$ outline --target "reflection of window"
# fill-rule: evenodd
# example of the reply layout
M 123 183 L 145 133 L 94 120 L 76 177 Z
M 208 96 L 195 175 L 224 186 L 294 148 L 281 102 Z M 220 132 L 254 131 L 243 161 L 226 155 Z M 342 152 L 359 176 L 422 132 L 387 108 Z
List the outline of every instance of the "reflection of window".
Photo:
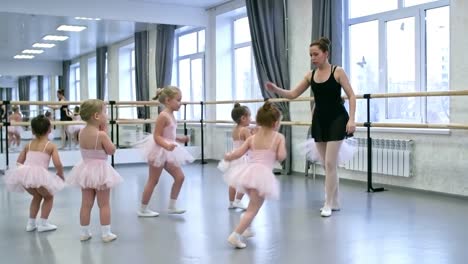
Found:
M 69 93 L 69 97 L 71 98 L 66 98 L 70 101 L 80 101 L 80 64 L 78 63 L 70 66 L 70 78 Z
M 97 66 L 96 57 L 93 57 L 88 59 L 88 98 L 93 99 L 97 98 L 97 83 L 96 68 Z
M 217 100 L 233 100 L 256 99 L 262 98 L 257 78 L 251 40 L 249 24 L 248 18 L 245 16 L 229 18 L 229 27 L 232 31 L 231 35 L 233 39 L 227 46 L 229 52 L 221 59 L 231 62 L 232 68 L 231 73 L 225 76 L 230 76 L 231 82 L 224 83 L 229 86 L 224 89 L 217 89 Z M 216 105 L 216 119 L 221 120 L 231 120 L 231 112 L 233 105 Z M 252 116 L 254 119 L 260 103 L 253 104 L 245 104 L 251 111 Z M 220 42 L 227 41 L 220 38 Z M 220 74 L 226 74 L 221 71 Z
M 371 9 L 365 0 L 347 0 L 348 7 L 347 32 L 349 46 L 346 55 L 352 86 L 357 94 L 372 93 L 389 93 L 448 90 L 449 66 L 449 9 L 445 1 L 423 0 L 404 0 L 404 6 L 398 8 L 398 0 L 391 0 L 379 1 L 379 5 L 372 5 L 375 9 Z M 412 97 L 408 98 L 373 99 L 371 107 L 371 121 L 381 121 L 437 123 L 449 121 L 449 102 L 447 98 L 441 97 L 433 97 L 425 98 Z M 365 101 L 358 100 L 356 115 L 357 121 L 364 121 L 366 117 Z M 429 2 L 435 2 L 428 6 L 424 4 Z M 410 9 L 404 7 L 418 5 Z
M 36 77 L 32 77 L 30 81 L 29 93 L 29 101 L 38 101 L 38 78 Z M 38 113 L 38 105 L 30 105 L 29 108 L 29 112 L 30 110 L 29 116 L 32 117 L 36 116 Z
M 136 101 L 136 95 L 135 88 L 136 90 L 135 79 L 135 58 L 134 43 L 120 48 L 119 53 L 119 101 Z M 137 118 L 136 107 L 123 107 L 119 108 L 118 115 L 119 118 L 123 118 L 132 119 Z
M 173 72 L 173 79 L 181 90 L 182 94 L 182 101 L 194 101 L 196 102 L 204 100 L 204 62 L 205 40 L 205 29 L 188 31 L 183 31 L 177 32 L 175 42 L 176 51 L 175 52 L 175 69 Z M 187 105 L 187 120 L 197 120 L 201 118 L 199 106 Z M 183 105 L 177 115 L 178 118 L 183 118 L 184 114 L 184 108 Z

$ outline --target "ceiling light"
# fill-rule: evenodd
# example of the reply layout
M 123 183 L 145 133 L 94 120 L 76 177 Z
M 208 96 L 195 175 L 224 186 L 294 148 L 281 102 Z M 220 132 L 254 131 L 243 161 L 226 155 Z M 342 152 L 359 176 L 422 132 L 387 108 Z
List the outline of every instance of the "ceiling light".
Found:
M 35 57 L 32 55 L 18 55 L 14 56 L 14 59 L 32 59 Z
M 25 49 L 27 50 L 23 50 L 22 53 L 27 54 L 40 54 L 44 52 L 43 50 Z
M 96 18 L 82 17 L 75 17 L 75 19 L 80 20 L 90 20 L 97 21 L 101 20 L 100 18 Z
M 43 39 L 43 40 L 56 41 L 64 41 L 68 39 L 70 37 L 66 36 L 52 35 L 46 35 Z
M 80 26 L 66 25 L 62 25 L 57 28 L 58 31 L 65 31 L 76 32 L 80 32 L 86 29 L 88 27 L 84 26 Z
M 51 48 L 55 46 L 55 44 L 49 43 L 34 43 L 33 46 L 35 48 Z

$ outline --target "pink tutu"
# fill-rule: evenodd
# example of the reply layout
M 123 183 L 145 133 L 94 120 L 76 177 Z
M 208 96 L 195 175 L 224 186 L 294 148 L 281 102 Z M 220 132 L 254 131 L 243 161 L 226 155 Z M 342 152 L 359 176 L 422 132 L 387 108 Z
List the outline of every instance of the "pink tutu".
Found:
M 23 127 L 19 126 L 9 126 L 8 128 L 8 132 L 11 133 L 17 134 L 22 135 L 20 134 L 24 131 Z
M 89 188 L 90 189 L 103 190 L 112 188 L 123 181 L 123 179 L 119 174 L 107 161 L 107 154 L 102 150 L 93 150 L 81 149 L 83 159 L 76 165 L 73 168 L 68 175 L 66 182 L 72 185 L 85 189 Z
M 73 134 L 78 132 L 86 126 L 82 125 L 69 125 L 67 128 L 67 130 L 69 134 Z
M 354 155 L 357 150 L 357 141 L 353 138 L 348 138 L 343 141 L 338 154 L 338 164 L 343 164 L 348 161 L 352 159 Z M 309 161 L 316 162 L 322 162 L 322 159 L 320 155 L 316 146 L 316 143 L 312 137 L 305 142 L 300 145 L 301 152 L 306 155 L 306 157 Z
M 27 188 L 36 188 L 43 187 L 47 189 L 49 193 L 54 194 L 58 191 L 64 188 L 65 184 L 63 180 L 59 176 L 55 175 L 44 168 L 40 166 L 28 165 L 24 165 L 18 164 L 18 167 L 5 171 L 5 182 L 6 186 L 9 191 L 18 192 L 23 192 Z
M 245 164 L 248 162 L 246 154 L 240 158 L 232 161 L 227 161 L 223 159 L 219 162 L 217 168 L 221 171 L 225 173 L 226 173 L 231 169 L 235 168 L 240 165 Z
M 156 144 L 153 138 L 153 135 L 148 135 L 139 145 L 141 146 L 143 154 L 148 163 L 156 167 L 164 166 L 166 162 L 174 164 L 177 166 L 181 166 L 194 161 L 194 157 L 188 151 L 184 146 L 182 146 L 175 142 L 172 142 L 178 145 L 173 151 L 169 151 L 160 146 Z
M 257 190 L 262 197 L 269 199 L 279 199 L 279 183 L 272 171 L 272 167 L 259 163 L 245 163 L 240 165 L 230 168 L 223 176 L 226 183 L 230 186 L 236 189 L 241 192 L 246 193 L 247 189 L 253 189 Z

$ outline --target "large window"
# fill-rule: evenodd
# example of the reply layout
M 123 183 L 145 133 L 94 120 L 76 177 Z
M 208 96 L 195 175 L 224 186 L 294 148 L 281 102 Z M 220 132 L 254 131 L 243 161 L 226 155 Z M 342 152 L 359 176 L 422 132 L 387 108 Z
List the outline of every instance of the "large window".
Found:
M 248 17 L 241 17 L 233 21 L 233 26 L 234 34 L 232 54 L 233 56 L 233 70 L 234 72 L 233 77 L 232 98 L 233 100 L 256 99 L 261 99 L 262 97 L 258 82 L 253 55 Z M 256 103 L 254 104 L 247 104 L 251 111 L 252 117 L 255 117 L 257 110 L 263 103 Z M 230 112 L 229 115 L 228 119 L 230 119 Z
M 175 63 L 173 73 L 173 78 L 176 82 L 175 84 L 182 90 L 182 101 L 191 101 L 198 102 L 204 100 L 204 63 L 205 41 L 205 30 L 203 29 L 189 30 L 181 29 L 176 33 L 175 46 Z M 201 118 L 200 111 L 200 107 L 196 105 L 187 105 L 187 120 L 197 120 Z M 184 109 L 183 105 L 177 115 L 179 119 L 184 117 Z
M 135 69 L 135 58 L 134 43 L 120 48 L 119 53 L 119 101 L 136 101 L 136 92 Z M 137 118 L 136 107 L 124 107 L 126 106 L 119 108 L 118 117 L 124 119 L 133 119 Z
M 30 81 L 29 94 L 29 101 L 38 101 L 38 78 L 36 77 L 32 77 Z M 29 117 L 33 117 L 37 115 L 38 113 L 38 105 L 30 105 L 29 108 L 30 114 L 29 112 Z
M 96 57 L 93 57 L 88 59 L 88 97 L 89 99 L 93 99 L 97 98 L 97 78 L 96 74 L 97 72 L 96 70 L 97 66 Z
M 70 82 L 69 89 L 70 87 L 69 93 L 69 97 L 71 98 L 66 98 L 70 101 L 80 101 L 80 64 L 78 63 L 76 64 L 71 65 L 70 70 Z
M 355 92 L 359 94 L 370 93 L 389 93 L 431 91 L 445 91 L 449 89 L 449 2 L 445 0 L 387 0 L 379 1 L 379 6 L 368 0 L 346 0 L 347 28 L 346 32 L 348 47 L 346 57 L 351 82 Z M 373 99 L 371 107 L 371 121 L 378 122 L 399 122 L 444 123 L 449 122 L 449 99 L 445 97 L 432 97 L 426 98 L 411 97 L 407 98 Z M 365 121 L 366 115 L 365 101 L 358 100 L 356 118 L 358 122 Z
M 221 37 L 217 48 L 220 52 L 216 55 L 222 59 L 217 64 L 218 68 L 217 73 L 218 78 L 226 79 L 229 81 L 223 81 L 221 89 L 217 89 L 216 96 L 217 100 L 232 100 L 261 99 L 262 97 L 258 82 L 253 54 L 249 24 L 248 18 L 245 15 L 245 9 L 240 9 L 227 19 L 222 17 L 218 19 L 220 28 L 226 28 L 226 30 L 220 32 Z M 216 119 L 221 120 L 231 120 L 231 116 L 232 104 L 216 105 Z M 250 108 L 253 119 L 255 117 L 257 110 L 261 103 L 244 104 Z M 244 14 L 239 17 L 239 13 Z

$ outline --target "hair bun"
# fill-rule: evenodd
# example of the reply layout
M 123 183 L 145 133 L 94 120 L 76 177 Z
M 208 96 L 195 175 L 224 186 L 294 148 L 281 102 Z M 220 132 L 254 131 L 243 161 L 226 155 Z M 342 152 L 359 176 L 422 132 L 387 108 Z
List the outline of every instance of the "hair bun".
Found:
M 240 103 L 235 103 L 234 106 L 234 108 L 241 107 Z
M 323 44 L 330 45 L 331 41 L 326 37 L 321 37 L 319 40 L 319 42 L 322 42 Z
M 267 101 L 266 101 L 263 106 L 263 109 L 265 110 L 269 110 L 273 107 L 272 106 L 271 102 Z
M 155 97 L 151 98 L 154 100 L 157 100 L 162 92 L 163 92 L 164 88 L 158 88 L 156 89 L 156 93 Z

